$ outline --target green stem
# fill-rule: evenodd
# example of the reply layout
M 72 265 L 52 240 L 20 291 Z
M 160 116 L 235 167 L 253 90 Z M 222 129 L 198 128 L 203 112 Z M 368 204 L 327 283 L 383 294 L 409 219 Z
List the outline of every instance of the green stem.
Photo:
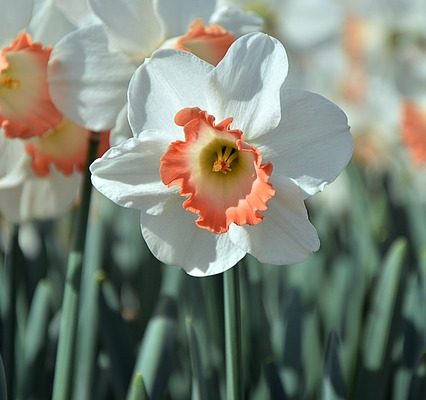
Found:
M 78 307 L 80 287 L 80 281 L 89 210 L 90 206 L 91 192 L 92 188 L 90 174 L 88 167 L 96 157 L 97 150 L 99 142 L 99 134 L 92 132 L 91 134 L 85 174 L 83 183 L 81 204 L 78 213 L 71 249 L 68 258 L 61 319 L 59 335 L 58 351 L 56 359 L 53 392 L 53 400 L 67 400 L 70 396 L 69 391 L 72 378 L 73 360 L 77 322 L 78 320 Z
M 240 300 L 239 278 L 238 273 L 238 267 L 237 266 L 227 271 L 223 275 L 224 305 L 225 331 L 226 369 L 226 398 L 229 400 L 239 400 L 243 398 L 241 372 L 241 323 Z
M 18 272 L 17 269 L 19 264 L 16 259 L 18 250 L 18 239 L 19 227 L 15 224 L 13 227 L 10 247 L 5 259 L 5 263 L 6 273 L 8 277 L 8 290 L 6 318 L 6 326 L 3 346 L 5 371 L 6 377 L 6 383 L 8 396 L 9 400 L 14 398 L 15 374 L 15 360 L 16 316 L 16 305 Z

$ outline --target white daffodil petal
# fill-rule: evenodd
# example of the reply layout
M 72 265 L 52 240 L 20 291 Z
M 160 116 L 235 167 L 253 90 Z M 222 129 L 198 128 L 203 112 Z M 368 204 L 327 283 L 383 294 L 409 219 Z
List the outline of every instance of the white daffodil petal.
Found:
M 287 55 L 283 46 L 279 41 L 267 35 L 260 33 L 251 33 L 240 38 L 232 44 L 224 58 L 210 74 L 208 82 L 209 96 L 208 94 L 209 112 L 219 120 L 232 116 L 234 118 L 233 127 L 243 130 L 246 140 L 251 140 L 275 128 L 281 119 L 280 95 L 280 88 L 286 78 L 288 67 Z
M 2 10 L 0 14 L 0 43 L 1 47 L 5 46 L 9 41 L 15 37 L 17 33 L 25 28 L 28 24 L 31 18 L 33 10 L 33 0 L 16 0 L 12 2 L 9 0 L 0 0 L 0 10 Z
M 216 0 L 154 0 L 154 6 L 158 16 L 160 18 L 165 36 L 168 38 L 184 34 L 188 30 L 189 25 L 196 19 L 201 17 L 206 23 L 213 12 L 215 8 Z
M 159 46 L 164 39 L 161 29 L 160 23 L 157 18 L 153 8 L 153 0 L 90 0 L 90 4 L 97 17 L 102 20 L 115 45 L 123 51 L 136 58 L 146 57 Z
M 4 190 L 21 184 L 25 179 L 28 172 L 30 160 L 24 149 L 24 142 L 18 139 L 6 139 L 2 130 L 0 130 L 0 187 L 1 197 L 3 196 Z
M 216 235 L 196 227 L 195 222 L 196 216 L 192 213 L 185 211 L 182 207 L 182 197 L 176 194 L 169 201 L 161 214 L 153 216 L 141 213 L 141 226 L 143 237 L 154 256 L 164 263 L 182 267 L 189 274 L 195 276 L 207 276 L 223 272 L 232 267 L 247 253 L 240 249 L 229 240 L 228 234 Z
M 44 0 L 36 0 L 34 6 L 34 13 L 30 23 L 26 30 L 30 33 L 35 40 L 44 43 L 51 45 L 59 41 L 62 37 L 76 29 L 76 25 L 69 21 L 60 9 L 57 7 L 55 2 L 51 0 L 48 1 Z
M 215 11 L 211 17 L 209 22 L 212 24 L 216 24 L 220 25 L 233 34 L 238 37 L 248 33 L 261 30 L 264 23 L 263 19 L 254 13 L 245 11 L 235 6 L 225 6 L 227 7 L 222 7 Z
M 167 186 L 162 183 L 159 173 L 160 156 L 166 151 L 168 144 L 167 133 L 149 131 L 144 133 L 141 139 L 132 138 L 119 145 L 108 150 L 101 158 L 96 160 L 90 167 L 92 174 L 92 182 L 95 188 L 107 197 L 121 206 L 141 209 L 145 211 L 160 202 L 163 197 L 168 198 L 172 192 Z
M 183 130 L 174 123 L 175 114 L 185 107 L 198 107 L 205 109 L 207 104 L 204 94 L 206 83 L 206 77 L 213 66 L 198 58 L 190 53 L 168 49 L 155 52 L 151 59 L 143 64 L 134 74 L 129 85 L 129 122 L 135 136 L 147 129 L 159 129 L 176 134 L 175 140 L 183 135 Z
M 43 219 L 52 218 L 65 212 L 76 197 L 81 178 L 80 174 L 75 174 L 67 176 L 52 169 L 51 174 L 48 178 L 35 176 L 29 177 L 21 184 L 11 189 L 2 191 L 0 198 L 0 212 L 3 213 L 6 219 L 15 222 L 26 221 L 36 219 Z
M 97 25 L 80 29 L 67 36 L 56 45 L 52 53 L 48 70 L 51 95 L 57 107 L 70 119 L 76 123 L 92 130 L 99 131 L 112 128 L 115 124 L 116 117 L 126 102 L 126 94 L 129 80 L 136 67 L 127 57 L 119 53 L 111 53 L 108 48 L 107 38 L 102 26 Z
M 346 116 L 343 111 L 331 102 L 319 95 L 304 91 L 283 89 L 282 100 L 283 118 L 279 126 L 271 133 L 258 138 L 254 143 L 259 149 L 265 160 L 272 162 L 274 169 L 272 180 L 284 176 L 292 178 L 307 194 L 312 195 L 323 189 L 326 184 L 334 180 L 350 160 L 352 153 L 352 141 Z
M 264 221 L 254 226 L 241 226 L 232 225 L 229 232 L 230 238 L 237 246 L 254 256 L 261 262 L 279 265 L 284 265 L 296 263 L 303 261 L 313 252 L 319 250 L 319 240 L 315 229 L 309 221 L 306 209 L 303 201 L 304 193 L 293 183 L 288 178 L 284 185 L 278 189 L 274 198 L 269 201 L 268 210 L 264 212 Z
M 129 124 L 128 117 L 128 104 L 127 102 L 119 113 L 117 117 L 116 123 L 110 134 L 110 143 L 111 147 L 122 143 L 133 136 L 132 131 Z
M 56 5 L 62 12 L 67 19 L 73 24 L 78 27 L 82 27 L 92 25 L 90 24 L 98 23 L 99 19 L 94 14 L 89 6 L 88 0 L 74 0 L 71 2 L 68 0 L 55 0 Z

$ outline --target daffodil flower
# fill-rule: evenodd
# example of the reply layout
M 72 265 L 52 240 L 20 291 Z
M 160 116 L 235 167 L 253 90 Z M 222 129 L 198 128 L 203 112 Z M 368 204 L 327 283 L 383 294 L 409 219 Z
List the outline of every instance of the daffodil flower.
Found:
M 154 255 L 164 263 L 181 266 L 191 275 L 202 276 L 224 272 L 249 253 L 262 262 L 281 265 L 300 262 L 320 246 L 315 228 L 309 222 L 304 200 L 322 189 L 339 174 L 351 157 L 352 143 L 346 116 L 337 106 L 320 96 L 312 93 L 288 89 L 284 83 L 288 67 L 286 52 L 280 42 L 264 34 L 247 34 L 234 42 L 221 62 L 215 67 L 190 54 L 173 50 L 158 51 L 134 74 L 129 89 L 129 120 L 135 137 L 111 149 L 91 166 L 93 184 L 101 192 L 119 205 L 140 209 L 142 234 Z
M 64 38 L 54 49 L 49 67 L 49 78 L 52 96 L 59 109 L 73 121 L 96 131 L 114 128 L 119 134 L 127 139 L 131 134 L 127 121 L 126 95 L 130 79 L 135 70 L 156 50 L 162 47 L 172 47 L 192 52 L 212 63 L 217 64 L 235 38 L 250 31 L 257 30 L 262 26 L 262 20 L 253 14 L 243 12 L 235 7 L 227 7 L 215 10 L 216 0 L 180 0 L 89 0 L 90 5 L 101 23 L 78 30 Z M 113 144 L 122 140 L 111 137 Z M 116 123 L 121 110 L 121 115 Z
M 53 103 L 49 93 L 47 78 L 47 66 L 52 48 L 33 41 L 31 34 L 22 32 L 11 43 L 0 51 L 0 151 L 2 158 L 0 165 L 0 210 L 8 220 L 18 221 L 53 217 L 65 211 L 77 195 L 81 171 L 85 164 L 89 135 L 89 131 L 66 119 Z M 21 0 L 15 5 L 10 5 L 12 20 L 3 29 L 5 36 L 10 36 L 14 31 L 31 26 L 32 2 Z M 35 18 L 42 20 L 44 15 L 48 21 L 54 7 L 50 1 L 36 2 Z M 70 28 L 70 23 L 66 22 L 64 29 Z M 57 32 L 52 31 L 49 36 L 53 38 Z M 49 33 L 44 29 L 42 34 Z

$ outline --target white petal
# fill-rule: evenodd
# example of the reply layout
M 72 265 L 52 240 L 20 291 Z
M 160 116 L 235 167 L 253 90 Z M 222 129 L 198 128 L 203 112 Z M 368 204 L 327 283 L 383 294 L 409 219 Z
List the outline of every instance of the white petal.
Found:
M 33 175 L 17 186 L 9 189 L 2 190 L 0 197 L 0 212 L 3 213 L 6 219 L 16 222 L 25 221 L 36 219 L 44 219 L 56 217 L 68 210 L 73 200 L 76 198 L 81 178 L 80 174 L 74 174 L 70 176 L 66 176 L 52 169 L 50 177 L 40 177 Z
M 17 34 L 17 33 L 25 28 L 31 19 L 33 8 L 33 0 L 15 0 L 12 2 L 9 0 L 0 0 L 0 41 L 1 47 L 6 46 L 10 40 L 14 38 Z
M 152 253 L 163 263 L 180 266 L 189 274 L 195 276 L 207 276 L 223 272 L 232 267 L 247 253 L 240 249 L 229 240 L 228 234 L 216 235 L 199 228 L 195 224 L 196 215 L 183 209 L 182 206 L 183 198 L 176 194 L 169 201 L 161 214 L 153 216 L 141 213 L 141 227 L 143 236 Z
M 115 146 L 129 139 L 133 136 L 132 131 L 129 124 L 128 117 L 128 104 L 127 102 L 119 113 L 114 127 L 110 133 L 110 147 Z
M 129 121 L 134 135 L 138 135 L 142 130 L 151 129 L 159 129 L 182 135 L 183 130 L 174 123 L 174 115 L 184 107 L 199 107 L 206 110 L 207 104 L 204 94 L 208 73 L 214 67 L 190 53 L 175 50 L 167 49 L 155 52 L 152 58 L 141 66 L 134 74 L 129 86 Z
M 101 158 L 96 160 L 90 167 L 92 174 L 92 182 L 95 188 L 107 197 L 121 206 L 141 209 L 145 211 L 161 202 L 164 198 L 167 199 L 174 191 L 170 190 L 161 180 L 159 173 L 160 159 L 162 155 L 166 150 L 170 141 L 164 139 L 168 136 L 157 131 L 145 131 L 141 139 L 132 138 L 119 145 L 108 150 Z
M 213 12 L 217 1 L 213 0 L 154 0 L 154 5 L 158 15 L 162 23 L 165 36 L 168 38 L 185 34 L 190 24 L 197 18 L 202 18 L 206 22 L 208 21 L 210 16 Z
M 326 184 L 334 180 L 350 160 L 352 153 L 352 141 L 346 116 L 343 111 L 334 104 L 319 95 L 303 91 L 283 89 L 282 98 L 283 117 L 279 126 L 272 132 L 259 138 L 253 142 L 261 151 L 264 161 L 271 161 L 274 168 L 272 180 L 283 176 L 291 177 L 307 194 L 312 195 L 323 189 Z
M 116 117 L 126 102 L 126 94 L 129 80 L 136 67 L 127 57 L 119 53 L 111 53 L 108 49 L 107 39 L 103 27 L 96 25 L 87 28 L 83 28 L 67 36 L 54 47 L 49 64 L 49 82 L 52 97 L 57 107 L 70 119 L 76 123 L 92 130 L 99 131 L 112 128 L 115 124 Z
M 164 38 L 162 33 L 160 24 L 153 8 L 153 0 L 90 0 L 90 3 L 95 13 L 104 24 L 114 43 L 122 50 L 134 57 L 145 57 L 150 55 L 154 50 L 160 46 Z
M 16 139 L 6 139 L 2 130 L 0 130 L 0 191 L 8 188 L 17 186 L 24 181 L 27 175 L 30 163 L 30 157 L 26 154 L 23 141 Z
M 60 9 L 58 9 L 55 2 L 51 0 L 36 0 L 34 6 L 34 13 L 27 30 L 34 38 L 35 40 L 43 43 L 46 45 L 52 45 L 59 41 L 62 37 L 76 29 L 76 26 L 67 19 Z
M 234 117 L 233 127 L 244 132 L 246 141 L 252 139 L 276 127 L 281 119 L 280 96 L 280 88 L 286 78 L 288 67 L 287 56 L 283 46 L 278 40 L 261 33 L 253 33 L 243 36 L 232 44 L 224 58 L 211 73 L 209 77 L 209 111 L 220 120 L 229 117 Z
M 341 31 L 344 20 L 344 8 L 334 0 L 288 0 L 282 10 L 281 18 L 285 21 L 278 26 L 281 36 L 284 41 L 293 47 L 300 49 L 317 46 L 329 40 L 333 40 L 341 35 Z
M 209 22 L 212 24 L 218 24 L 238 37 L 242 35 L 262 29 L 264 23 L 263 19 L 254 13 L 244 11 L 238 7 L 232 6 L 220 7 L 211 17 Z
M 57 6 L 63 13 L 71 23 L 78 27 L 88 26 L 95 23 L 99 23 L 99 20 L 92 11 L 92 9 L 90 8 L 88 0 L 73 0 L 72 2 L 68 0 L 54 0 Z
M 255 257 L 261 262 L 279 265 L 284 265 L 296 263 L 303 261 L 313 252 L 319 250 L 319 240 L 315 229 L 309 221 L 306 209 L 303 200 L 304 192 L 288 179 L 280 188 L 276 188 L 276 195 L 268 202 L 268 210 L 264 212 L 264 219 L 260 224 L 253 226 L 246 225 L 241 227 L 232 224 L 229 232 L 231 240 L 241 248 Z

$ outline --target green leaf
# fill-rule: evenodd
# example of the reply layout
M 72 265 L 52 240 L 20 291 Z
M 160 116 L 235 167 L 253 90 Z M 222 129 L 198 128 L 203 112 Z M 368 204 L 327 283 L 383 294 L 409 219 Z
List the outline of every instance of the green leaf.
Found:
M 143 375 L 147 392 L 150 398 L 159 398 L 167 386 L 167 382 L 172 368 L 171 360 L 173 355 L 177 334 L 177 300 L 179 299 L 182 285 L 185 274 L 183 271 L 175 267 L 165 267 L 162 286 L 156 309 L 147 326 L 143 337 L 138 356 L 134 373 Z
M 264 366 L 264 374 L 266 382 L 268 387 L 269 393 L 269 398 L 274 399 L 274 398 L 284 400 L 290 398 L 286 396 L 280 376 L 278 368 L 276 364 L 272 362 L 269 363 Z
M 78 400 L 90 400 L 92 397 L 92 391 L 93 379 L 97 348 L 98 333 L 99 293 L 99 284 L 98 279 L 103 279 L 100 270 L 105 252 L 106 221 L 104 208 L 106 206 L 104 198 L 95 195 L 92 200 L 92 210 L 89 222 L 87 242 L 85 258 L 83 262 L 83 268 L 81 284 L 81 299 L 79 307 L 79 314 L 76 343 L 76 354 L 74 376 L 74 382 L 73 399 Z
M 426 353 L 423 354 L 418 363 L 412 377 L 409 394 L 408 400 L 415 400 L 424 399 L 426 392 Z
M 321 399 L 324 400 L 342 400 L 346 399 L 346 387 L 343 376 L 340 359 L 340 342 L 336 332 L 331 332 L 328 337 L 328 341 L 325 356 L 326 357 L 324 369 L 324 375 Z
M 196 400 L 205 400 L 209 398 L 208 392 L 207 385 L 204 375 L 204 369 L 201 360 L 200 349 L 198 337 L 196 331 L 192 322 L 191 318 L 186 318 L 186 328 L 188 341 L 190 352 L 192 375 L 192 394 L 191 399 Z
M 398 239 L 392 246 L 388 253 L 384 263 L 380 279 L 375 290 L 372 307 L 368 316 L 367 325 L 363 349 L 363 359 L 365 367 L 370 370 L 379 370 L 383 365 L 389 338 L 390 328 L 393 314 L 400 285 L 404 259 L 408 245 L 404 239 Z
M 132 381 L 130 388 L 130 391 L 127 397 L 127 400 L 149 400 L 148 394 L 147 394 L 142 374 L 136 373 L 133 378 Z
M 49 283 L 41 280 L 36 289 L 29 314 L 25 332 L 24 345 L 23 376 L 22 381 L 18 388 L 22 398 L 29 398 L 35 394 L 35 387 L 43 378 L 45 361 L 43 358 L 43 353 L 46 349 L 47 343 L 46 339 L 48 332 L 49 318 L 51 311 L 50 301 L 51 299 L 51 289 Z
M 115 391 L 117 397 L 121 398 L 125 397 L 131 377 L 135 359 L 134 352 L 136 345 L 132 343 L 130 332 L 128 327 L 122 317 L 119 298 L 112 284 L 108 279 L 105 278 L 99 281 L 101 285 L 100 289 L 99 304 L 99 328 L 103 345 L 110 360 L 110 367 L 112 374 L 111 384 Z
M 356 398 L 367 400 L 371 399 L 379 400 L 385 397 L 386 388 L 389 384 L 391 361 L 391 351 L 401 333 L 401 324 L 396 325 L 401 318 L 402 306 L 399 294 L 401 285 L 404 260 L 407 248 L 407 243 L 405 239 L 398 239 L 393 244 L 386 256 L 378 282 L 374 289 L 372 304 L 368 316 L 362 348 L 362 365 L 357 375 Z
M 6 378 L 4 366 L 2 358 L 0 353 L 0 399 L 5 400 L 7 400 L 7 391 Z

